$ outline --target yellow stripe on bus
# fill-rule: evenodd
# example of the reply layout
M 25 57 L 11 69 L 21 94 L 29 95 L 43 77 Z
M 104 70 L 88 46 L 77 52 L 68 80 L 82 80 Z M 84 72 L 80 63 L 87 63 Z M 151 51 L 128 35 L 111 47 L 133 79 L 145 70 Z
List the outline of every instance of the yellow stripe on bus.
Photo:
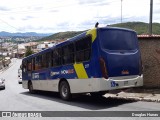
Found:
M 74 68 L 76 72 L 79 79 L 83 79 L 88 78 L 88 76 L 85 69 L 83 64 L 81 63 L 77 63 L 79 64 L 75 63 L 74 66 Z
M 92 41 L 93 43 L 97 36 L 97 30 L 98 29 L 94 28 L 92 29 L 88 31 L 87 31 L 86 35 L 91 34 L 92 36 Z

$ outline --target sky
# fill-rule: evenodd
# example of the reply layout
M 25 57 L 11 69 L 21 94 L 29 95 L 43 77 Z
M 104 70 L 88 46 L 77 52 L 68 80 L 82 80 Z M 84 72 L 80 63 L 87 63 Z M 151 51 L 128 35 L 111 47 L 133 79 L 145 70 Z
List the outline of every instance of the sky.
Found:
M 135 21 L 135 22 L 139 21 L 149 23 L 150 0 L 0 0 L 0 31 L 13 32 L 11 33 L 20 32 L 27 32 L 48 33 L 52 33 L 68 31 L 81 31 L 93 28 L 96 22 L 99 22 L 99 26 L 105 26 L 111 24 L 121 23 L 121 12 L 122 14 L 122 22 L 131 22 Z M 156 22 L 160 23 L 160 0 L 153 0 L 153 22 Z M 122 7 L 120 6 L 122 2 Z

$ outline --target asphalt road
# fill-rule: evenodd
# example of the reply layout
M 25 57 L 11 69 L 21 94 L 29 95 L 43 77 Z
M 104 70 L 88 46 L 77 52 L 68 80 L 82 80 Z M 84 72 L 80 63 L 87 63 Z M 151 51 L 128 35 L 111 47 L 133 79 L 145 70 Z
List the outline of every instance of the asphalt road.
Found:
M 11 66 L 9 68 L 2 72 L 0 72 L 0 77 L 6 78 L 5 79 L 6 89 L 4 90 L 0 90 L 0 111 L 160 111 L 160 105 L 159 103 L 149 102 L 136 101 L 121 99 L 106 98 L 104 97 L 97 99 L 87 95 L 77 96 L 73 98 L 73 100 L 68 102 L 66 101 L 61 100 L 58 94 L 50 92 L 39 92 L 35 94 L 30 94 L 27 89 L 22 89 L 22 84 L 18 84 L 18 69 L 20 65 L 21 61 L 20 59 L 14 59 Z M 106 119 L 102 117 L 94 117 L 93 119 Z M 75 119 L 72 117 L 65 117 L 65 119 Z M 112 117 L 108 119 L 117 119 Z M 124 118 L 129 120 L 132 118 Z M 90 119 L 92 118 L 82 118 L 85 119 Z M 64 119 L 64 117 L 60 118 L 58 119 Z M 124 119 L 122 118 L 117 118 L 120 119 Z M 157 118 L 153 118 L 154 120 Z M 76 118 L 79 119 L 81 118 Z

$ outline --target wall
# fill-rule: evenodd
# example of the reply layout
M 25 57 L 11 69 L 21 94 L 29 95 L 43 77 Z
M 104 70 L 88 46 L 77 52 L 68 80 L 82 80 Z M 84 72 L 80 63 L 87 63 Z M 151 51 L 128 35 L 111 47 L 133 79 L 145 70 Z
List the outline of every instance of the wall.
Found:
M 142 62 L 143 66 L 144 82 L 144 87 L 153 88 L 160 88 L 160 38 L 155 38 L 157 39 L 152 38 L 148 39 L 141 39 L 143 38 L 139 39 L 139 44 L 141 52 Z
M 3 67 L 3 65 L 1 60 L 0 63 L 0 71 Z

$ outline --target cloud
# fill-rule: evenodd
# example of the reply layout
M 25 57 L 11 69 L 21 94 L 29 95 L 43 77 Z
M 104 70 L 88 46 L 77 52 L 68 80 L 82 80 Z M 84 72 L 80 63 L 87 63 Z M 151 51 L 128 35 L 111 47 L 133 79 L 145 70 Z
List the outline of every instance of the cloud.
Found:
M 159 14 L 160 12 L 160 8 L 155 10 L 154 9 L 154 14 Z
M 59 10 L 51 10 L 48 12 L 55 13 L 59 12 Z
M 78 0 L 78 4 L 82 5 L 85 4 L 95 3 L 99 3 L 99 0 L 91 0 L 93 1 L 87 0 Z
M 108 5 L 112 5 L 110 4 L 114 3 L 114 1 L 102 0 L 101 1 L 97 0 L 91 0 L 93 1 L 87 0 L 78 0 L 78 4 L 81 5 L 88 6 L 92 6 L 96 8 L 99 7 L 107 6 Z
M 61 0 L 55 1 L 57 0 L 28 0 L 21 2 L 21 0 L 14 0 L 14 3 L 8 4 L 9 0 L 5 0 L 1 2 L 0 9 L 0 13 L 1 17 L 6 23 L 10 24 L 10 26 L 4 23 L 7 28 L 13 25 L 17 27 L 20 31 L 29 32 L 27 31 L 44 32 L 44 33 L 51 32 L 62 31 L 85 30 L 94 27 L 95 23 L 98 22 L 101 24 L 105 25 L 119 23 L 121 22 L 121 0 L 66 0 L 68 1 Z M 145 0 L 122 0 L 122 22 L 136 21 L 149 22 L 149 10 L 150 2 Z M 153 21 L 160 22 L 160 0 L 154 0 L 153 15 Z M 0 30 L 5 28 L 0 23 Z
M 3 6 L 0 6 L 0 11 L 9 11 L 12 10 L 8 8 Z
M 10 20 L 15 20 L 15 18 L 14 17 L 10 17 Z
M 26 20 L 34 19 L 36 17 L 31 16 L 27 16 L 21 19 L 25 21 Z
M 34 26 L 28 25 L 26 26 L 18 27 L 18 30 L 21 31 L 35 31 L 40 30 L 38 31 L 43 30 L 45 29 L 46 31 L 46 27 L 40 26 L 36 27 Z M 48 30 L 48 29 L 47 28 L 47 30 Z
M 44 8 L 40 6 L 38 7 L 33 7 L 33 10 L 42 10 Z

